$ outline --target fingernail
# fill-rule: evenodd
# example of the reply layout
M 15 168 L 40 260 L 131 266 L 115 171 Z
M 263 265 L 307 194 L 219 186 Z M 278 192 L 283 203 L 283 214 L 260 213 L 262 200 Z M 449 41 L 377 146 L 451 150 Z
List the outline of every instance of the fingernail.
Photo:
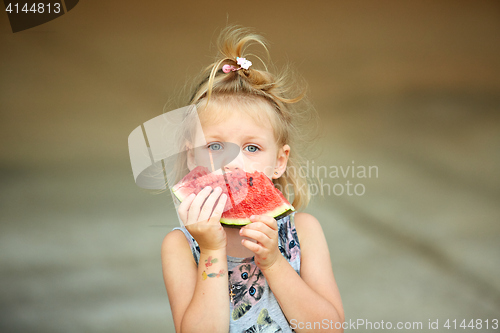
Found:
M 219 187 L 217 187 L 216 186 L 215 191 L 220 192 L 223 190 Z
M 211 186 L 207 186 L 206 185 L 205 190 L 211 190 Z

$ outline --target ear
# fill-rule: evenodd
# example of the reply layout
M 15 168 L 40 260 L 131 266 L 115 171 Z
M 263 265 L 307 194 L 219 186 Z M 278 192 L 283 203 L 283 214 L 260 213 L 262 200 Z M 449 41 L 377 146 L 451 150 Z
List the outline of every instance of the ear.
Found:
M 278 179 L 285 172 L 290 152 L 290 146 L 286 144 L 284 146 L 279 149 L 274 172 L 272 178 L 274 179 Z

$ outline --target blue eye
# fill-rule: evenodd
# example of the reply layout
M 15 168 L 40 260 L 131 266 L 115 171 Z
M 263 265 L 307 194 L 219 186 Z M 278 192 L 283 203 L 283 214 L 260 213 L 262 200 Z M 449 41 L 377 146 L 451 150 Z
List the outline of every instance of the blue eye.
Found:
M 250 146 L 246 146 L 245 149 L 250 152 L 258 152 L 256 151 L 260 150 L 257 146 L 253 145 L 248 145 Z
M 210 150 L 215 151 L 221 150 L 223 148 L 221 144 L 219 143 L 212 143 L 207 146 Z
M 247 278 L 248 280 L 248 273 L 247 272 L 243 272 L 241 275 L 242 279 L 246 280 Z
M 256 289 L 252 286 L 249 290 L 249 294 L 252 296 L 255 295 L 256 291 Z
M 295 248 L 295 241 L 293 240 L 291 240 L 289 244 L 289 248 L 292 249 L 294 246 Z

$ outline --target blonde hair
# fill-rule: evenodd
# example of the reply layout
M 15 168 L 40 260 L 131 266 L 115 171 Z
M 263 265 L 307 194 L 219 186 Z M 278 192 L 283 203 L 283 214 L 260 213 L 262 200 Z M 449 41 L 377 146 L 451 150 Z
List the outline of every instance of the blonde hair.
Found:
M 190 105 L 196 105 L 201 119 L 217 117 L 206 113 L 208 103 L 227 103 L 235 100 L 248 104 L 261 102 L 268 103 L 272 106 L 272 114 L 268 114 L 272 124 L 277 144 L 281 146 L 288 144 L 291 148 L 288 160 L 287 169 L 281 177 L 273 180 L 275 186 L 281 190 L 288 200 L 291 200 L 290 186 L 293 191 L 293 205 L 296 209 L 305 208 L 309 202 L 311 197 L 307 177 L 298 172 L 304 160 L 300 153 L 295 149 L 301 140 L 302 133 L 297 125 L 303 123 L 305 117 L 311 118 L 309 112 L 310 107 L 301 108 L 296 104 L 305 97 L 305 89 L 298 90 L 299 86 L 304 86 L 302 82 L 298 85 L 296 81 L 290 79 L 290 71 L 286 70 L 278 75 L 271 74 L 259 56 L 244 53 L 251 44 L 261 46 L 267 55 L 269 55 L 265 40 L 262 36 L 253 33 L 250 29 L 230 26 L 222 31 L 218 40 L 219 53 L 215 61 L 203 71 L 201 81 L 195 88 L 189 102 Z M 242 69 L 225 73 L 221 69 L 225 64 L 239 67 L 236 61 L 237 57 L 248 57 L 252 55 L 264 64 L 265 70 L 257 69 L 256 62 L 252 57 L 253 65 L 248 69 Z

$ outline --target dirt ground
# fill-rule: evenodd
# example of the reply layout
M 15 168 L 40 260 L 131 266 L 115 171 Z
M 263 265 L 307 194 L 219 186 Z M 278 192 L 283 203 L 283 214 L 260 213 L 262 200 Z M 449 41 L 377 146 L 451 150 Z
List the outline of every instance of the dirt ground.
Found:
M 481 332 L 498 331 L 484 324 L 500 317 L 500 176 L 500 3 L 496 1 L 321 1 L 185 2 L 86 0 L 58 19 L 22 32 L 12 33 L 6 14 L 0 14 L 0 265 L 1 269 L 0 324 L 1 332 L 174 332 L 161 272 L 160 245 L 165 235 L 178 224 L 169 195 L 150 195 L 134 185 L 126 138 L 135 127 L 167 110 L 185 105 L 187 85 L 212 60 L 216 35 L 227 23 L 253 27 L 269 40 L 271 57 L 279 69 L 289 63 L 307 81 L 309 97 L 319 116 L 318 140 L 308 148 L 310 169 L 319 172 L 323 196 L 316 195 L 307 211 L 319 218 L 329 243 L 335 275 L 343 300 L 347 321 L 422 323 L 422 328 L 412 327 L 412 331 L 429 332 L 429 322 L 439 321 L 440 332 L 446 320 L 483 320 Z M 372 169 L 368 176 L 334 174 L 333 170 L 343 167 Z M 372 330 L 362 325 L 356 331 L 367 332 Z

